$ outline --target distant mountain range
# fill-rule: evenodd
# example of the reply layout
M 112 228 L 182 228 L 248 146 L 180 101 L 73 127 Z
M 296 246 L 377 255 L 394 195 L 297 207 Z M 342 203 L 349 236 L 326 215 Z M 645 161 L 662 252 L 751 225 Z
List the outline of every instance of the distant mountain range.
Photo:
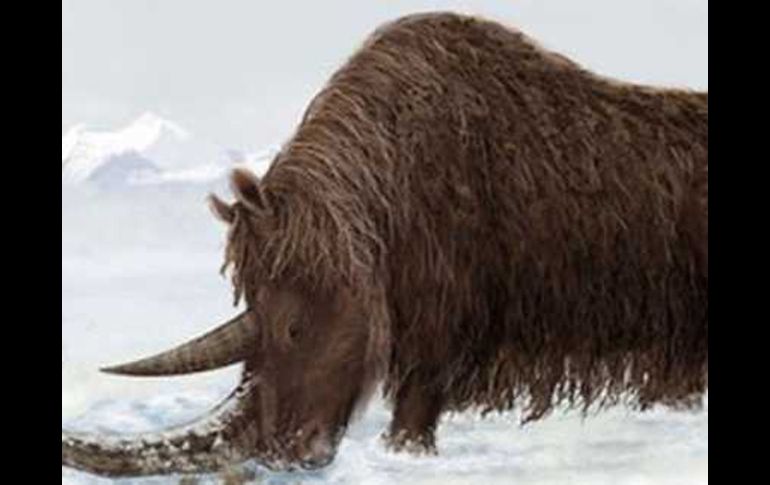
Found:
M 208 184 L 222 179 L 231 168 L 244 165 L 259 173 L 263 173 L 278 151 L 276 146 L 258 153 L 248 153 L 222 147 L 197 138 L 180 126 L 153 113 L 146 113 L 124 127 L 115 131 L 92 131 L 81 125 L 75 126 L 62 136 L 62 184 L 70 186 L 85 184 L 106 188 L 164 184 Z

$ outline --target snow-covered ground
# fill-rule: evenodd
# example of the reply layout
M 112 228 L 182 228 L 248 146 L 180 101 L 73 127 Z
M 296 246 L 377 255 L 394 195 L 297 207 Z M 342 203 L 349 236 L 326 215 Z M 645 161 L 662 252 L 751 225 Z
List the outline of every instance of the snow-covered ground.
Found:
M 488 484 L 661 485 L 708 484 L 708 432 L 707 413 L 699 415 L 658 412 L 635 414 L 617 410 L 583 421 L 576 416 L 556 415 L 538 424 L 523 428 L 518 427 L 514 416 L 502 416 L 481 420 L 469 414 L 446 418 L 439 433 L 440 453 L 439 457 L 417 458 L 392 454 L 381 445 L 380 434 L 387 425 L 390 413 L 381 402 L 375 402 L 361 421 L 355 424 L 342 443 L 337 459 L 327 470 L 310 473 L 268 473 L 254 467 L 256 478 L 250 483 L 284 485 L 309 484 L 381 485 L 390 484 Z M 213 390 L 192 389 L 158 397 L 125 401 L 107 400 L 93 406 L 87 415 L 70 423 L 82 429 L 147 430 L 188 420 L 207 409 L 227 386 L 215 385 Z M 70 484 L 104 484 L 112 482 L 62 469 L 62 482 Z M 179 477 L 121 480 L 125 484 L 177 484 Z M 218 483 L 219 477 L 209 477 L 201 483 Z
M 172 123 L 149 113 L 127 127 L 99 134 L 80 126 L 62 137 L 62 427 L 85 430 L 142 431 L 187 421 L 203 413 L 228 393 L 237 378 L 237 368 L 200 376 L 159 380 L 135 380 L 99 375 L 96 368 L 152 353 L 196 335 L 234 313 L 228 281 L 219 276 L 225 229 L 207 211 L 204 198 L 211 189 L 228 196 L 222 176 L 235 163 L 246 163 L 262 172 L 272 149 L 256 155 L 241 155 L 205 142 Z M 321 472 L 294 474 L 270 474 L 257 469 L 253 484 L 502 484 L 679 485 L 708 483 L 708 406 L 700 413 L 678 413 L 659 409 L 641 415 L 618 408 L 583 421 L 578 414 L 561 413 L 521 429 L 516 414 L 479 419 L 472 415 L 447 416 L 439 432 L 439 457 L 419 458 L 391 454 L 384 449 L 378 438 L 389 422 L 387 406 L 377 400 L 347 434 L 334 464 Z M 62 468 L 62 483 L 84 485 L 110 482 Z M 177 484 L 179 477 L 120 481 L 139 484 Z

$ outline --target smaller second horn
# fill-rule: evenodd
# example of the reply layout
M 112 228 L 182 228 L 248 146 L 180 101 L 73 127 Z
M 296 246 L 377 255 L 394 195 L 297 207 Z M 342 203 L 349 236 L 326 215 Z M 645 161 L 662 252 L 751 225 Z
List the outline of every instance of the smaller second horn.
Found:
M 244 312 L 233 319 L 210 332 L 196 339 L 170 350 L 151 357 L 125 364 L 101 369 L 105 373 L 143 377 L 152 377 L 181 375 L 209 371 L 228 366 L 245 360 L 249 351 L 253 352 L 259 335 L 259 329 L 257 323 L 250 318 L 248 312 Z

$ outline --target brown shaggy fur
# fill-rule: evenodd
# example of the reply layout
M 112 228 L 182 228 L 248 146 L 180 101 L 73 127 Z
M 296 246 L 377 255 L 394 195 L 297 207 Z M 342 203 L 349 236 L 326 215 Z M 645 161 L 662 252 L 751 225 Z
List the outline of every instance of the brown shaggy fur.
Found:
M 523 407 L 525 419 L 539 419 L 559 404 L 599 408 L 622 401 L 642 409 L 656 403 L 692 407 L 708 385 L 708 94 L 643 87 L 602 78 L 538 46 L 521 33 L 484 20 L 447 13 L 406 17 L 378 30 L 332 79 L 313 101 L 297 131 L 261 181 L 264 201 L 275 213 L 272 227 L 256 229 L 242 216 L 233 225 L 227 254 L 238 298 L 267 281 L 296 284 L 313 291 L 348 287 L 378 315 L 370 324 L 377 329 L 372 349 L 381 364 L 387 395 L 397 400 L 408 400 L 412 388 L 436 404 L 430 414 L 479 406 L 487 411 Z

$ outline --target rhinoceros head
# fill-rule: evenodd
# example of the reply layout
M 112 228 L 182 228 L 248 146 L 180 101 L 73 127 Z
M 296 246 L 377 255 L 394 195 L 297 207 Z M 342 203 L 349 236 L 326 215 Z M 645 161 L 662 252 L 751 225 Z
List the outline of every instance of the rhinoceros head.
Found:
M 101 475 L 117 476 L 216 471 L 250 459 L 275 469 L 314 468 L 326 465 L 335 457 L 337 446 L 356 407 L 372 389 L 373 376 L 368 355 L 371 340 L 366 309 L 348 285 L 319 285 L 299 276 L 303 271 L 271 272 L 280 265 L 279 254 L 272 246 L 296 243 L 282 240 L 281 217 L 289 217 L 263 193 L 258 179 L 244 170 L 233 172 L 232 183 L 236 201 L 229 205 L 212 195 L 211 202 L 214 213 L 229 225 L 226 264 L 232 271 L 237 301 L 243 301 L 246 311 L 203 336 L 159 355 L 103 370 L 112 374 L 158 377 L 207 371 L 238 363 L 244 365 L 241 383 L 225 402 L 195 423 L 163 432 L 127 437 L 95 436 L 62 432 L 62 464 Z

